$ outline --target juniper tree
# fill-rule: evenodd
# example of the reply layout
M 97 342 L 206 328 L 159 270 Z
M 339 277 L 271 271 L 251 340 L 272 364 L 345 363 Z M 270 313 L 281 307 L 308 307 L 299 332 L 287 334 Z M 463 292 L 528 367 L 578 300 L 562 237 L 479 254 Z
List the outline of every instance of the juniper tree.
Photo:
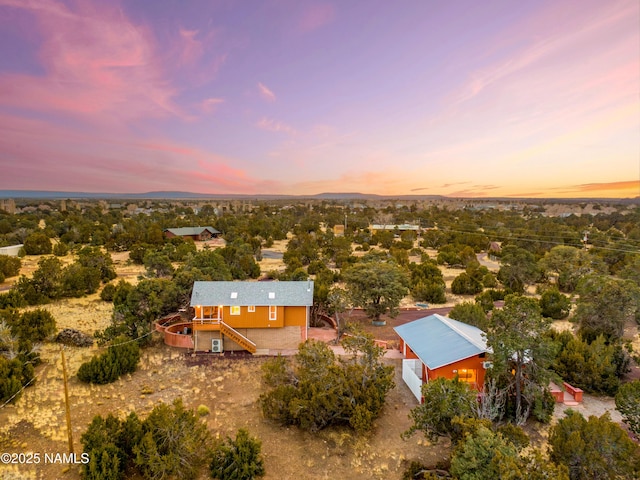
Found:
M 258 439 L 251 437 L 246 429 L 239 429 L 234 440 L 228 436 L 225 441 L 220 443 L 214 448 L 212 458 L 210 465 L 211 476 L 215 479 L 224 480 L 251 480 L 265 475 L 264 463 L 260 452 L 261 448 L 261 443 Z

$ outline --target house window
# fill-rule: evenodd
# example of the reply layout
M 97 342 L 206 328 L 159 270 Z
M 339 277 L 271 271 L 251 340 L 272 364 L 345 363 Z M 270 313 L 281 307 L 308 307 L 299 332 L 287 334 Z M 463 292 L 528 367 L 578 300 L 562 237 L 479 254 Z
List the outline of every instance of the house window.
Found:
M 248 312 L 252 313 L 255 312 L 255 305 L 251 305 L 246 308 L 248 308 Z
M 230 315 L 240 315 L 240 306 L 231 306 L 230 309 Z
M 476 383 L 477 381 L 477 370 L 475 369 L 458 369 L 457 374 L 459 381 L 463 382 L 472 383 Z
M 269 306 L 269 320 L 272 321 L 276 320 L 277 318 L 277 306 Z

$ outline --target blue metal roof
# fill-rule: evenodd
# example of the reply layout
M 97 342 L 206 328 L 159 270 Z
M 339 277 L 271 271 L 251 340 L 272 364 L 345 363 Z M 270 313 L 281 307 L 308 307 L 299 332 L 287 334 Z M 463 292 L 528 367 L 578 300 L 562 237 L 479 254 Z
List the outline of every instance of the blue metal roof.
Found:
M 434 314 L 394 328 L 396 332 L 427 367 L 431 370 L 477 355 L 484 352 L 491 354 L 491 350 L 487 347 L 484 332 L 476 327 L 436 314 Z
M 228 306 L 268 306 L 272 305 L 279 306 L 311 306 L 313 302 L 314 281 L 283 281 L 261 282 L 239 281 L 198 281 L 194 282 L 190 306 L 198 305 L 211 306 L 223 305 Z

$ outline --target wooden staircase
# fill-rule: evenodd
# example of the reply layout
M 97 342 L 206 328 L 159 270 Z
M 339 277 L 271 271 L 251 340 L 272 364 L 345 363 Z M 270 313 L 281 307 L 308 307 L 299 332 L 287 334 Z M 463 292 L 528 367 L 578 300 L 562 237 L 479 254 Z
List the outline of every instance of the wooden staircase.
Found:
M 253 354 L 255 354 L 256 350 L 256 344 L 240 333 L 222 321 L 220 321 L 220 330 L 222 334 L 229 338 L 242 347 Z

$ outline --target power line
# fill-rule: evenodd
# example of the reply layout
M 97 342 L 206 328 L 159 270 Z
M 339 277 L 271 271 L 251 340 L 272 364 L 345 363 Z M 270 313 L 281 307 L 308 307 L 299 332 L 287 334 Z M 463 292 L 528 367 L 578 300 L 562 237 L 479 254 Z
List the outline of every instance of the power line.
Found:
M 443 232 L 451 232 L 474 235 L 479 235 L 507 240 L 515 240 L 551 244 L 553 245 L 572 246 L 562 242 L 548 240 L 542 240 L 538 238 L 516 237 L 503 235 L 489 234 L 482 232 L 478 232 L 459 230 L 451 229 L 442 229 Z M 613 251 L 627 253 L 633 253 L 637 254 L 640 253 L 640 248 L 632 250 L 601 246 L 594 246 L 591 247 L 602 250 Z M 554 238 L 552 237 L 541 237 L 539 238 Z
M 0 409 L 4 408 L 7 405 L 27 387 L 34 381 L 38 378 L 43 375 L 46 369 L 42 369 L 44 370 L 38 375 L 34 375 L 31 380 L 24 385 L 23 384 L 22 388 L 13 395 L 1 405 L 0 404 Z
M 35 375 L 15 393 L 1 405 L 0 404 L 0 409 L 4 408 L 8 404 L 21 393 L 32 383 L 37 379 L 43 376 L 47 368 L 43 368 L 39 375 Z M 144 338 L 154 333 L 154 330 L 151 331 L 139 337 L 116 344 L 103 346 L 98 347 L 98 351 L 104 350 L 113 347 L 124 345 L 135 342 Z

